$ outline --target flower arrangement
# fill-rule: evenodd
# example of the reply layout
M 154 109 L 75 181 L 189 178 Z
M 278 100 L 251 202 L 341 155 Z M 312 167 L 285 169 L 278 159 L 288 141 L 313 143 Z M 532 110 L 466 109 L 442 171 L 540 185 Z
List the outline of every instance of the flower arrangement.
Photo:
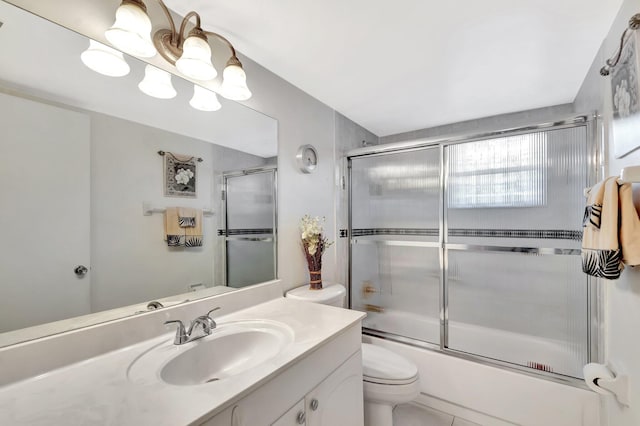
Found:
M 310 275 L 310 289 L 322 289 L 322 280 L 321 276 L 322 256 L 327 248 L 333 243 L 323 236 L 323 226 L 324 218 L 317 217 L 313 217 L 306 215 L 301 219 L 300 228 L 302 245 Z
M 187 185 L 190 179 L 194 177 L 194 173 L 190 170 L 189 169 L 179 168 L 175 176 L 175 178 L 176 182 L 180 184 Z

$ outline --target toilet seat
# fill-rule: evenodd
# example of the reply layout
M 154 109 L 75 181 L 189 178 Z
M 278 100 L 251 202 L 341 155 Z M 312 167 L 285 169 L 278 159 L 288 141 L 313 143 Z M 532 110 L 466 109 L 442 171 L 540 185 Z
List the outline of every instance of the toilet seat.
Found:
M 415 365 L 401 356 L 380 346 L 364 343 L 362 345 L 363 371 L 363 380 L 366 382 L 384 385 L 405 385 L 417 381 L 418 375 L 418 369 Z

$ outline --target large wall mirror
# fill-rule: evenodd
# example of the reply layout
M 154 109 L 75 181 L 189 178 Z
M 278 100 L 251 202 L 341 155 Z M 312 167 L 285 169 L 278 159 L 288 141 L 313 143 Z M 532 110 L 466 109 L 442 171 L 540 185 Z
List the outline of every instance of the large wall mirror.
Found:
M 193 109 L 189 104 L 195 85 L 174 75 L 171 80 L 178 95 L 172 99 L 155 99 L 137 89 L 145 73 L 145 63 L 125 56 L 131 70 L 126 77 L 112 78 L 97 73 L 84 66 L 79 55 L 89 47 L 89 39 L 9 4 L 0 1 L 0 45 L 4 54 L 0 71 L 0 177 L 2 181 L 0 222 L 5 242 L 0 250 L 0 346 L 146 311 L 149 301 L 158 301 L 167 306 L 276 278 L 276 193 L 277 121 L 240 104 L 220 98 L 221 109 L 212 113 Z M 170 247 L 165 239 L 165 208 L 203 209 L 201 247 Z M 196 197 L 165 196 L 167 157 L 170 153 L 195 159 L 196 173 L 188 178 L 196 182 Z

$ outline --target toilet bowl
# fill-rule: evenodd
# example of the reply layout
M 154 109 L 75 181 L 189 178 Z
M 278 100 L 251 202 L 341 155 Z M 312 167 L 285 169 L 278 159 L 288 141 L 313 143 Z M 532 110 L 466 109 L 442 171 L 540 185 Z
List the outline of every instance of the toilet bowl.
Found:
M 395 405 L 409 402 L 417 397 L 419 393 L 419 386 L 418 369 L 412 362 L 388 349 L 370 344 L 362 343 L 364 410 L 365 426 L 393 426 L 392 412 Z M 345 286 L 339 284 L 327 285 L 322 290 L 311 290 L 306 286 L 299 287 L 287 292 L 285 297 L 294 299 L 340 307 L 343 307 L 346 294 Z
M 364 412 L 365 426 L 389 426 L 393 424 L 392 415 L 393 407 L 398 404 L 406 403 L 416 398 L 419 394 L 418 370 L 415 364 L 403 357 L 385 348 L 363 342 L 362 346 L 363 368 Z

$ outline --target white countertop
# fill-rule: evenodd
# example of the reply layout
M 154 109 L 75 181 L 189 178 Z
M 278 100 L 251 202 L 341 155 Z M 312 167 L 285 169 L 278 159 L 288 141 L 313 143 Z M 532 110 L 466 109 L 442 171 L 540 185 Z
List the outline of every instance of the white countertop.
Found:
M 290 327 L 294 334 L 293 342 L 272 360 L 229 379 L 195 386 L 180 386 L 170 385 L 158 380 L 143 384 L 134 384 L 127 376 L 127 369 L 134 360 L 154 345 L 174 337 L 174 332 L 49 372 L 45 374 L 0 388 L 0 424 L 5 425 L 165 425 L 176 426 L 196 423 L 216 414 L 255 389 L 335 336 L 365 317 L 361 312 L 279 298 L 216 319 L 220 325 L 230 321 L 263 319 L 280 322 Z

